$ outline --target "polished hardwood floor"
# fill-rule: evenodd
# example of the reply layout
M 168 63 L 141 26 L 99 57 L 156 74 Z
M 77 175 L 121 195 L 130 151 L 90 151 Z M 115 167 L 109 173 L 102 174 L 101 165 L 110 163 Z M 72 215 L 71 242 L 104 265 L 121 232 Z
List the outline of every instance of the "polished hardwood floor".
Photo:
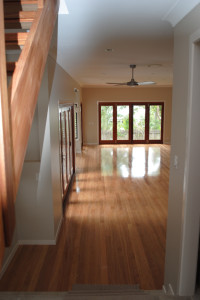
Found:
M 71 289 L 73 284 L 139 284 L 141 289 L 161 289 L 164 278 L 164 268 L 166 233 L 170 145 L 103 145 L 101 146 L 90 146 L 84 147 L 82 154 L 77 156 L 77 172 L 67 206 L 64 219 L 58 241 L 56 246 L 20 246 L 15 256 L 0 282 L 0 291 L 65 291 Z

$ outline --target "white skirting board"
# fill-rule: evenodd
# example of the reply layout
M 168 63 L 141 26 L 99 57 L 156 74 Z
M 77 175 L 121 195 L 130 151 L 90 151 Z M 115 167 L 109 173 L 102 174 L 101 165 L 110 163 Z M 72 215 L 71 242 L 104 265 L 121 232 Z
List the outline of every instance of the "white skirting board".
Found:
M 168 286 L 163 285 L 163 290 L 164 294 L 172 296 L 176 295 L 175 294 L 173 289 L 171 285 L 171 284 L 166 285 Z
M 55 235 L 55 239 L 49 240 L 18 240 L 18 245 L 56 245 L 57 240 L 61 227 L 63 219 L 63 217 L 62 217 L 59 222 L 59 223 L 56 234 Z
M 55 241 L 57 244 L 57 241 L 60 231 L 62 225 L 63 219 L 63 218 L 62 216 L 59 222 L 59 223 L 56 234 L 55 235 Z
M 18 243 L 18 245 L 56 245 L 56 240 L 19 240 Z
M 173 289 L 170 283 L 169 285 L 169 291 L 170 295 L 174 296 L 175 294 Z
M 84 143 L 83 146 L 98 145 L 100 144 L 96 143 Z

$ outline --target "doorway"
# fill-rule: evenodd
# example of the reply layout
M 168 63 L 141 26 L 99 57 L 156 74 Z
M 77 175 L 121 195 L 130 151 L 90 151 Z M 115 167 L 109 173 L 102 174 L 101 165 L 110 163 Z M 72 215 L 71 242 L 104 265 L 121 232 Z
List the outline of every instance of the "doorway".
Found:
M 164 107 L 164 102 L 139 103 L 135 102 L 127 103 L 119 103 L 99 102 L 99 144 L 141 144 L 156 143 L 158 144 L 163 143 L 163 129 Z
M 74 112 L 73 105 L 68 105 L 64 104 L 59 106 L 59 126 L 60 146 L 60 150 L 61 172 L 62 195 L 63 201 L 69 188 L 73 175 L 75 172 L 75 147 L 74 142 L 75 144 L 74 127 Z

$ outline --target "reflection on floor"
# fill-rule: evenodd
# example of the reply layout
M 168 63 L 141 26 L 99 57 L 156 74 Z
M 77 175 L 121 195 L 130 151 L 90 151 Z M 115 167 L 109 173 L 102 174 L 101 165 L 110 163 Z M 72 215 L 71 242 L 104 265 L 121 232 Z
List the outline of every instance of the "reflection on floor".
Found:
M 119 176 L 126 178 L 128 177 L 137 178 L 141 178 L 145 176 L 156 176 L 160 175 L 161 161 L 161 150 L 159 146 L 152 146 L 128 147 L 118 148 L 120 147 L 115 148 L 111 146 L 107 147 L 103 146 L 101 148 L 101 174 L 104 176 L 113 176 L 114 172 Z
M 85 234 L 87 244 L 82 249 L 81 259 L 85 268 L 85 274 L 82 278 L 79 274 L 78 282 L 121 284 L 139 283 L 142 289 L 161 289 L 164 279 L 164 264 L 167 210 L 170 146 L 164 145 L 102 145 L 97 147 L 85 147 L 79 162 L 79 166 L 75 184 L 77 196 L 73 195 L 70 199 L 67 216 L 74 216 L 77 221 L 80 216 L 80 211 L 75 215 L 71 204 L 76 203 L 84 216 L 82 225 L 87 227 Z M 92 277 L 91 267 L 94 272 Z
M 67 207 L 65 216 L 58 242 L 56 246 L 21 246 L 17 252 L 14 259 L 0 282 L 0 290 L 27 291 L 65 291 L 71 289 L 74 284 L 139 284 L 142 289 L 161 289 L 164 278 L 164 268 L 166 233 L 169 168 L 169 159 L 170 147 L 166 145 L 140 145 L 136 146 L 130 145 L 85 146 L 82 154 L 77 156 L 77 171 Z

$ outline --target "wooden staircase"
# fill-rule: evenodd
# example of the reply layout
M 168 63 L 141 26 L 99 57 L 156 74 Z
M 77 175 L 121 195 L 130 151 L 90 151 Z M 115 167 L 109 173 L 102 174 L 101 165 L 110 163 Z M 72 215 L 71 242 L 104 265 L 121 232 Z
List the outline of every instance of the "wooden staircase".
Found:
M 59 0 L 0 0 L 0 224 L 3 223 L 4 239 L 0 237 L 0 261 L 3 256 L 2 253 L 4 244 L 8 246 L 12 243 L 12 238 L 15 226 L 15 213 L 14 204 L 19 184 L 30 131 L 38 96 L 52 35 L 58 12 Z M 7 79 L 7 74 L 10 80 Z M 1 216 L 3 217 L 1 223 Z
M 34 19 L 36 15 L 35 11 L 37 10 L 38 6 L 38 2 L 37 0 L 27 1 L 23 0 L 25 1 L 4 0 L 4 15 L 5 29 L 12 29 L 14 28 L 25 29 L 29 30 Z
M 7 66 L 7 72 L 8 76 L 12 76 L 13 73 L 17 64 L 17 61 L 25 43 L 27 39 L 31 26 L 34 21 L 38 7 L 38 1 L 34 0 L 28 0 L 14 1 L 4 0 L 4 15 L 5 37 L 6 48 Z M 15 55 L 17 50 L 19 55 Z

